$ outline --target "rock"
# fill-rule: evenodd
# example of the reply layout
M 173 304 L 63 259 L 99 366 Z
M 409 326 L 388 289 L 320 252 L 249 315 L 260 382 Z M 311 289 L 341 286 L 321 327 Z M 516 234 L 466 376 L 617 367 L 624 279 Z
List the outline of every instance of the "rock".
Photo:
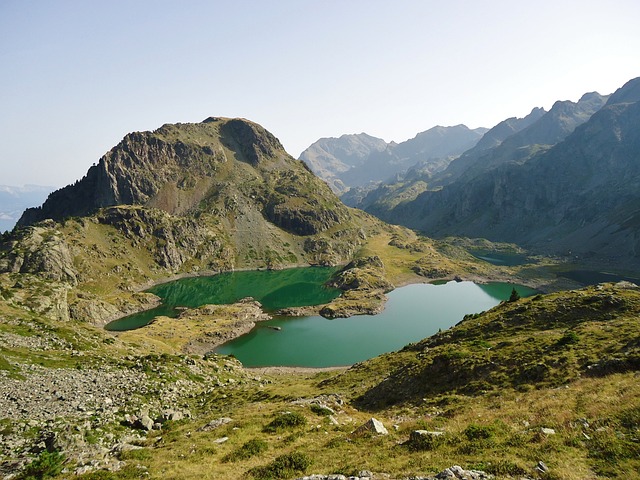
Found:
M 216 429 L 220 427 L 233 421 L 231 418 L 225 417 L 224 417 L 213 420 L 199 429 L 199 431 L 211 431 Z
M 341 474 L 327 475 L 314 474 L 309 476 L 301 477 L 295 480 L 348 480 L 346 479 L 348 478 Z M 352 478 L 354 477 L 350 477 L 350 479 Z
M 435 476 L 435 480 L 455 479 L 462 480 L 480 480 L 491 479 L 495 477 L 483 471 L 471 470 L 465 470 L 459 466 L 455 465 L 441 472 Z
M 537 470 L 542 473 L 548 473 L 549 471 L 549 470 L 545 463 L 541 461 L 539 461 L 536 466 L 536 470 Z
M 555 429 L 542 427 L 539 432 L 545 435 L 555 435 L 556 433 Z
M 227 442 L 229 439 L 230 438 L 225 436 L 214 440 L 213 443 L 219 444 Z
M 361 436 L 369 434 L 388 435 L 388 431 L 380 421 L 372 417 L 364 424 L 356 429 L 353 433 L 354 436 Z
M 154 425 L 154 421 L 147 415 L 143 415 L 136 423 L 137 428 L 140 428 L 149 431 L 153 429 Z

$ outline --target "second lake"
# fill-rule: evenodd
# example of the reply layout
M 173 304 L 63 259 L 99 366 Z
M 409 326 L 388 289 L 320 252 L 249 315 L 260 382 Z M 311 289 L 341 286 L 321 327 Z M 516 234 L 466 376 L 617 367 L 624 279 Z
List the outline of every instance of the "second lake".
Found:
M 388 294 L 389 299 L 383 312 L 377 315 L 365 315 L 329 320 L 319 316 L 296 318 L 280 318 L 260 323 L 250 332 L 216 349 L 215 353 L 232 354 L 248 367 L 272 366 L 324 367 L 350 365 L 390 351 L 398 350 L 408 343 L 415 342 L 436 333 L 440 329 L 447 329 L 460 321 L 464 315 L 488 310 L 509 297 L 514 285 L 505 283 L 476 284 L 472 282 L 452 282 L 440 285 L 424 284 L 414 284 L 399 288 Z M 534 290 L 521 286 L 514 287 L 522 297 L 534 294 Z M 269 327 L 280 327 L 280 331 Z

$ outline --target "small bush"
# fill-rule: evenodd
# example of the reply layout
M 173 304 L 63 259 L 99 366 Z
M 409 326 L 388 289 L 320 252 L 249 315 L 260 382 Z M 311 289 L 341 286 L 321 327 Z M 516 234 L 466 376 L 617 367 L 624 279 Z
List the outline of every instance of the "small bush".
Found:
M 557 341 L 556 346 L 560 346 L 574 345 L 580 342 L 580 338 L 575 332 L 569 331 L 568 331 Z
M 264 431 L 268 433 L 273 433 L 288 429 L 306 425 L 307 421 L 305 417 L 301 414 L 297 412 L 287 412 L 277 416 L 274 420 L 264 427 Z
M 434 450 L 439 446 L 444 443 L 444 435 L 428 435 L 424 435 L 412 437 L 408 443 L 409 449 L 413 451 L 421 451 Z
M 228 455 L 223 458 L 223 462 L 232 462 L 240 460 L 245 460 L 255 456 L 267 450 L 268 446 L 267 442 L 263 440 L 257 439 L 252 439 L 247 442 L 237 449 Z
M 18 478 L 22 480 L 39 480 L 44 479 L 58 475 L 61 473 L 65 459 L 64 455 L 56 451 L 52 452 L 44 451 L 29 464 L 28 464 Z
M 277 457 L 271 464 L 265 466 L 252 468 L 248 473 L 258 480 L 282 479 L 291 477 L 298 473 L 304 473 L 312 462 L 308 456 L 302 453 L 295 452 Z
M 321 405 L 315 404 L 311 404 L 310 407 L 311 411 L 316 414 L 322 416 L 329 416 L 333 414 L 332 410 L 328 408 Z
M 488 439 L 492 437 L 494 433 L 492 427 L 486 426 L 482 426 L 474 424 L 470 424 L 463 432 L 468 440 L 475 440 Z
M 509 298 L 508 301 L 509 302 L 511 303 L 520 300 L 521 296 L 520 295 L 515 288 L 513 288 Z
M 485 471 L 488 473 L 498 476 L 522 476 L 528 474 L 527 470 L 518 465 L 517 464 L 507 460 L 500 460 L 495 463 L 487 464 Z

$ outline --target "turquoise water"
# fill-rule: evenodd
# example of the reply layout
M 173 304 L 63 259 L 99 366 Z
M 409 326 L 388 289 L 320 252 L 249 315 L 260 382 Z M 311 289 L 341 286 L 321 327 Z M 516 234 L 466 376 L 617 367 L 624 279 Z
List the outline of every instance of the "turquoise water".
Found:
M 147 291 L 158 295 L 163 301 L 159 307 L 118 319 L 108 324 L 105 329 L 115 331 L 131 330 L 148 324 L 157 316 L 177 316 L 179 311 L 175 307 L 187 307 L 194 308 L 207 304 L 230 304 L 247 297 L 252 297 L 261 303 L 266 311 L 275 311 L 281 308 L 316 305 L 327 303 L 339 296 L 341 291 L 324 285 L 338 269 L 330 267 L 309 267 L 281 270 L 240 271 L 222 273 L 214 276 L 185 278 L 155 286 Z
M 474 313 L 490 309 L 501 301 L 508 299 L 514 286 L 506 283 L 494 283 L 481 285 L 470 282 L 449 282 L 442 285 L 420 284 L 409 285 L 395 290 L 388 294 L 389 299 L 383 312 L 377 315 L 364 315 L 341 319 L 329 320 L 319 316 L 296 318 L 281 318 L 259 323 L 252 331 L 216 349 L 217 353 L 232 354 L 248 367 L 267 366 L 288 366 L 321 367 L 348 365 L 368 359 L 383 353 L 400 349 L 406 344 L 420 340 L 435 333 L 440 329 L 447 329 L 462 319 L 465 314 Z M 533 295 L 535 291 L 526 287 L 515 286 L 521 296 Z M 282 328 L 278 332 L 268 326 Z

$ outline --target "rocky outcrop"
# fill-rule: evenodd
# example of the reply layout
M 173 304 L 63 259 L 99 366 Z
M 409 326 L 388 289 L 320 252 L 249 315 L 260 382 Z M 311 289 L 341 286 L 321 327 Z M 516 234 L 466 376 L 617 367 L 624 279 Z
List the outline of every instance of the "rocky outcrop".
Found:
M 69 283 L 73 285 L 77 284 L 77 274 L 70 249 L 61 233 L 52 221 L 38 226 L 19 231 L 18 237 L 1 247 L 0 256 L 0 272 L 25 273 L 40 273 L 44 277 L 52 280 Z
M 213 267 L 225 264 L 223 244 L 213 231 L 199 224 L 194 218 L 184 217 L 173 217 L 165 212 L 159 210 L 136 207 L 114 207 L 100 211 L 96 217 L 99 223 L 112 226 L 121 232 L 127 238 L 132 240 L 134 244 L 152 245 L 155 260 L 161 267 L 171 270 L 177 270 L 188 260 L 195 259 Z M 227 263 L 227 268 L 232 265 Z
M 255 166 L 267 159 L 272 159 L 283 154 L 284 150 L 278 139 L 262 127 L 254 123 L 241 119 L 233 119 L 223 123 L 220 130 L 225 140 L 237 146 L 242 155 L 247 162 Z M 221 119 L 209 118 L 202 123 L 207 123 L 217 122 Z
M 366 314 L 376 314 L 383 310 L 386 299 L 386 293 L 394 289 L 393 285 L 385 278 L 384 265 L 378 256 L 370 256 L 354 260 L 332 279 L 330 286 L 344 290 L 343 295 L 335 300 L 330 304 L 321 308 L 319 314 L 327 318 L 335 318 Z
M 496 477 L 483 471 L 477 470 L 466 470 L 457 465 L 455 465 L 446 469 L 434 476 L 418 476 L 406 477 L 401 480 L 445 480 L 449 479 L 454 480 L 489 480 Z M 377 474 L 367 471 L 360 471 L 357 476 L 347 476 L 339 474 L 324 475 L 318 474 L 311 475 L 297 478 L 296 480 L 376 480 L 380 479 L 391 480 L 388 474 Z

